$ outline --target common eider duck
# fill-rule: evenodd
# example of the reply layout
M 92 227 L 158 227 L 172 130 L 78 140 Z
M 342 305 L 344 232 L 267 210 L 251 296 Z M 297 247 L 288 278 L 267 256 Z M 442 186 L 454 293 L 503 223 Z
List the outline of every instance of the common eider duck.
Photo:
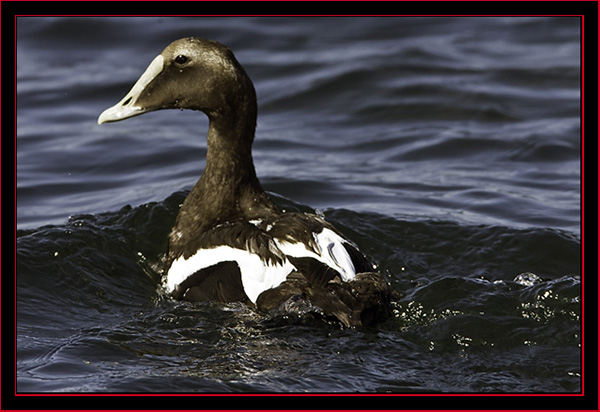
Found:
M 318 215 L 306 213 L 284 213 L 265 193 L 256 175 L 251 152 L 257 118 L 257 99 L 252 81 L 229 49 L 216 41 L 196 38 L 183 38 L 170 44 L 151 63 L 126 96 L 99 116 L 98 123 L 114 122 L 160 109 L 188 109 L 202 111 L 208 116 L 207 150 L 205 170 L 183 203 L 169 237 L 164 285 L 174 299 L 190 301 L 245 302 L 265 314 L 310 316 L 351 327 L 370 325 L 388 318 L 394 291 L 381 275 L 374 272 L 364 255 L 329 223 Z

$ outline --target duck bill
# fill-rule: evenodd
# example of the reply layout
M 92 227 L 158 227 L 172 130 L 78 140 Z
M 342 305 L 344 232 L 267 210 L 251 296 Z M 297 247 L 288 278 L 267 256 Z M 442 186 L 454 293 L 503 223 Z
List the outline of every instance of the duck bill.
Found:
M 118 103 L 102 112 L 98 119 L 98 124 L 119 121 L 151 111 L 156 109 L 143 107 L 137 104 L 140 97 L 146 88 L 162 71 L 164 67 L 164 60 L 162 55 L 158 55 L 150 64 L 146 70 L 134 85 L 127 95 Z

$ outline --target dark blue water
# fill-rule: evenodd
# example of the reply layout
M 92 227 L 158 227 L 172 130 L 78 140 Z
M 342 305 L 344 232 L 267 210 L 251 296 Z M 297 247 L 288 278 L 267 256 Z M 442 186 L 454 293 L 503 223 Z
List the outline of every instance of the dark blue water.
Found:
M 448 18 L 141 18 L 23 18 L 17 18 L 17 392 L 443 392 L 578 393 L 581 389 L 581 224 L 580 23 L 578 17 Z M 259 118 L 253 156 L 264 187 L 285 210 L 320 211 L 376 262 L 400 296 L 392 319 L 370 330 L 343 330 L 328 325 L 289 322 L 261 317 L 243 305 L 193 304 L 171 301 L 159 288 L 167 235 L 183 200 L 202 172 L 206 150 L 206 118 L 197 112 L 162 111 L 99 127 L 95 121 L 102 111 L 120 100 L 154 57 L 170 42 L 184 36 L 207 37 L 229 45 L 254 81 L 259 99 Z

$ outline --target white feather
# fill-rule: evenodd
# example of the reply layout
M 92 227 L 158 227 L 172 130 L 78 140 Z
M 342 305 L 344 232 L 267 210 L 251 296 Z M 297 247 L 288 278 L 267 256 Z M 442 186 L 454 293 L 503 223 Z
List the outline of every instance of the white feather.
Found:
M 321 250 L 321 256 L 324 262 L 330 266 L 337 269 L 341 275 L 343 281 L 348 281 L 354 278 L 356 273 L 355 268 L 349 255 L 343 244 L 348 242 L 333 231 L 325 228 L 320 234 L 313 234 Z
M 355 274 L 355 268 L 348 253 L 343 245 L 346 241 L 340 236 L 330 229 L 324 228 L 320 234 L 312 233 L 318 248 L 318 254 L 308 249 L 304 243 L 291 243 L 283 240 L 275 239 L 277 245 L 284 254 L 294 257 L 308 257 L 313 258 L 325 264 L 339 272 L 343 281 L 348 281 L 354 278 Z
M 281 264 L 266 264 L 258 255 L 245 250 L 224 246 L 219 246 L 208 249 L 201 249 L 187 259 L 180 257 L 174 261 L 168 271 L 166 283 L 167 290 L 171 292 L 181 283 L 190 276 L 200 270 L 222 262 L 235 261 L 240 269 L 242 285 L 247 296 L 254 304 L 261 292 L 279 286 L 295 268 L 287 259 Z M 279 248 L 283 254 L 295 257 L 308 257 L 313 258 L 329 266 L 339 272 L 343 281 L 349 281 L 355 277 L 355 269 L 349 256 L 343 244 L 345 240 L 330 229 L 324 229 L 321 233 L 313 235 L 318 248 L 318 253 L 311 251 L 302 242 L 292 243 L 277 239 L 270 244 L 270 248 Z
M 266 290 L 277 286 L 282 283 L 293 269 L 293 265 L 286 260 L 283 265 L 275 264 L 267 264 L 257 255 L 247 251 L 226 246 L 220 246 L 210 249 L 201 249 L 187 259 L 181 257 L 174 261 L 168 271 L 166 288 L 171 293 L 175 287 L 197 271 L 214 265 L 221 262 L 235 261 L 240 269 L 242 285 L 247 296 L 254 304 L 259 294 Z

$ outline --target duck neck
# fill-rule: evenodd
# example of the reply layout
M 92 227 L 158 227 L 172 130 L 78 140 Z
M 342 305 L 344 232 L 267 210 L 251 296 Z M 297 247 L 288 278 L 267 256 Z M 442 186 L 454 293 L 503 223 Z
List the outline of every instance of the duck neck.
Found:
M 222 112 L 209 114 L 209 128 L 207 138 L 207 153 L 205 171 L 184 202 L 179 213 L 177 225 L 183 225 L 193 221 L 197 231 L 202 232 L 222 223 L 240 218 L 253 219 L 280 212 L 265 193 L 256 175 L 252 157 L 251 148 L 254 136 L 256 117 L 256 110 L 255 106 L 237 116 L 228 115 Z
M 220 198 L 221 207 L 235 204 L 240 192 L 247 188 L 256 191 L 262 191 L 254 167 L 251 148 L 254 137 L 255 126 L 253 121 L 232 118 L 232 116 L 223 116 L 219 113 L 210 116 L 210 124 L 207 136 L 207 147 L 206 166 L 198 185 L 202 189 L 204 196 L 215 196 Z

